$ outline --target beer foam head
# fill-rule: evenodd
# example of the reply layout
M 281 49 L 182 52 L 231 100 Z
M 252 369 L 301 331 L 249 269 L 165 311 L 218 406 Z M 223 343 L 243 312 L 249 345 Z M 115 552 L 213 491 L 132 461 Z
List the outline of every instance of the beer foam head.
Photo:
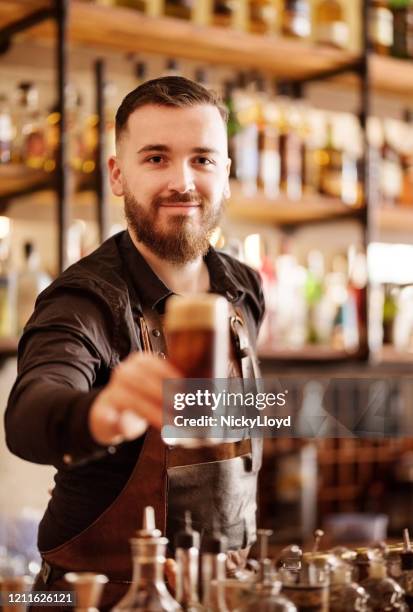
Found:
M 184 296 L 171 296 L 166 304 L 165 327 L 168 332 L 192 329 L 210 329 L 220 333 L 225 333 L 228 327 L 228 318 L 229 316 L 227 300 L 222 296 L 206 293 Z

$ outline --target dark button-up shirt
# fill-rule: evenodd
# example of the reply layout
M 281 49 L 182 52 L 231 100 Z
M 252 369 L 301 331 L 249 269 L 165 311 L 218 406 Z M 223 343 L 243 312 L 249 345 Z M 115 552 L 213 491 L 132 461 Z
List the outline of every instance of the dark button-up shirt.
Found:
M 5 417 L 6 436 L 9 449 L 24 459 L 38 463 L 54 465 L 57 469 L 53 493 L 39 530 L 39 550 L 48 550 L 63 543 L 93 522 L 121 491 L 132 471 L 140 452 L 144 437 L 112 447 L 102 447 L 92 439 L 88 425 L 89 411 L 95 397 L 109 379 L 111 370 L 133 350 L 143 350 L 138 323 L 143 304 L 163 314 L 166 300 L 172 293 L 152 270 L 125 231 L 109 239 L 94 252 L 69 268 L 39 296 L 34 312 L 25 329 L 18 348 L 18 375 L 10 395 Z M 205 257 L 210 279 L 210 291 L 223 295 L 234 305 L 242 303 L 245 308 L 252 338 L 256 337 L 264 311 L 264 303 L 258 274 L 240 262 L 211 248 Z

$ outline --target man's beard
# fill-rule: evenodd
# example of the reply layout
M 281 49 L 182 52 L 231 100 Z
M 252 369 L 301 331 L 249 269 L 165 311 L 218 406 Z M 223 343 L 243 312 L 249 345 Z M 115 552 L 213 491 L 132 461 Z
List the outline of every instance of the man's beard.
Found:
M 206 254 L 210 245 L 209 240 L 220 218 L 223 202 L 215 209 L 206 199 L 199 196 L 188 194 L 176 194 L 168 198 L 155 198 L 147 211 L 130 192 L 125 190 L 124 197 L 124 205 L 126 220 L 136 239 L 147 247 L 160 258 L 174 264 L 182 264 L 190 262 Z M 196 214 L 197 220 L 187 215 L 171 215 L 165 222 L 165 229 L 158 227 L 159 222 L 160 206 L 180 202 L 193 202 L 200 205 Z

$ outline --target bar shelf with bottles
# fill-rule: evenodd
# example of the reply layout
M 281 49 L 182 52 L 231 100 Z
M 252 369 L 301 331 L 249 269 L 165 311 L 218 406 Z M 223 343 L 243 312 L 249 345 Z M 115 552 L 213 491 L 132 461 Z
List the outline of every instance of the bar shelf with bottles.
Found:
M 193 15 L 188 14 L 188 3 L 163 1 L 140 2 L 132 0 L 102 0 L 94 2 L 70 0 L 70 36 L 73 43 L 129 52 L 146 52 L 220 64 L 225 60 L 226 65 L 242 68 L 257 68 L 277 76 L 294 80 L 355 67 L 361 58 L 358 52 L 347 50 L 350 27 L 345 15 L 346 3 L 335 0 L 324 0 L 316 4 L 312 23 L 310 17 L 310 3 L 305 0 L 296 0 L 283 2 L 235 2 L 238 12 L 231 8 L 229 2 L 214 2 L 215 9 L 212 13 L 205 8 L 209 3 L 193 2 Z M 370 16 L 372 45 L 371 64 L 371 85 L 377 89 L 408 95 L 413 90 L 412 35 L 411 17 L 413 9 L 409 0 L 372 0 Z M 27 5 L 13 3 L 8 0 L 0 5 L 0 27 L 28 12 Z M 43 24 L 32 29 L 26 36 L 50 39 L 54 34 L 49 24 Z M 92 28 L 82 25 L 93 22 L 96 27 Z M 32 2 L 31 9 L 42 4 Z M 176 18 L 180 14 L 186 18 Z
M 2 212 L 6 209 L 9 202 L 17 198 L 53 189 L 56 179 L 55 173 L 57 161 L 57 151 L 59 139 L 59 127 L 60 115 L 54 108 L 46 109 L 40 104 L 37 86 L 34 82 L 24 81 L 19 84 L 14 92 L 8 98 L 3 93 L 0 97 L 0 204 Z M 68 88 L 67 97 L 69 138 L 70 190 L 73 195 L 95 189 L 98 139 L 97 130 L 98 119 L 95 113 L 86 113 L 79 93 L 72 88 Z M 108 141 L 114 142 L 114 120 L 112 116 L 106 125 Z M 36 201 L 48 199 L 43 193 L 42 197 L 35 197 Z

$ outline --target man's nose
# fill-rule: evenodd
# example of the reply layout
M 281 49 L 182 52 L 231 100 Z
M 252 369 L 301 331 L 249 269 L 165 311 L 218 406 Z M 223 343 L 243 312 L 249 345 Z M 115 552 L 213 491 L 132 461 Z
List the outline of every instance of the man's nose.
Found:
M 185 193 L 195 190 L 195 185 L 193 173 L 191 167 L 186 164 L 178 164 L 172 168 L 170 179 L 168 183 L 168 189 L 180 193 Z

